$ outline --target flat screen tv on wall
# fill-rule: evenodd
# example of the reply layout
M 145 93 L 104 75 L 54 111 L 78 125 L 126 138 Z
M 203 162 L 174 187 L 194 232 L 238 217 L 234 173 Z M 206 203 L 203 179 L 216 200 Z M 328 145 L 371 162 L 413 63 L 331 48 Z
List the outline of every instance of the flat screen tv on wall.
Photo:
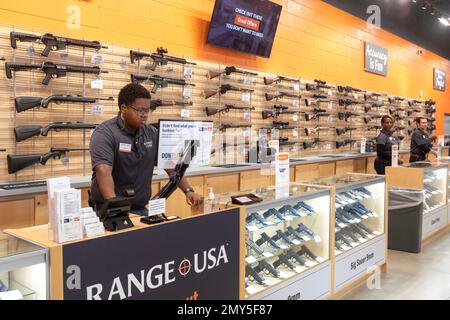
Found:
M 281 12 L 282 6 L 266 0 L 216 0 L 209 31 L 207 43 L 256 55 L 268 58 L 270 55 Z

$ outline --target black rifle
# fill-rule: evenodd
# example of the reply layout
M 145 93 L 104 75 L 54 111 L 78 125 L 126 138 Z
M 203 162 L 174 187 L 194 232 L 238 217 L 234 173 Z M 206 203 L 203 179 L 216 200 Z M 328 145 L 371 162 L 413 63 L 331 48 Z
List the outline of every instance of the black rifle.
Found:
M 394 103 L 399 101 L 403 101 L 406 99 L 397 96 L 395 97 L 389 97 L 388 99 L 389 103 Z
M 304 128 L 306 136 L 308 136 L 312 133 L 311 132 L 315 133 L 322 130 L 327 130 L 333 128 L 331 127 L 323 127 L 317 126 L 313 128 Z
M 285 92 L 281 92 L 277 95 L 273 95 L 266 93 L 265 94 L 266 101 L 270 101 L 274 99 L 279 99 L 283 97 L 288 97 L 301 99 L 301 97 L 300 95 L 296 95 Z
M 107 101 L 114 101 L 113 97 L 104 98 L 86 97 L 66 95 L 52 95 L 46 98 L 30 96 L 15 97 L 15 107 L 17 112 L 22 112 L 36 107 L 40 107 L 47 108 L 50 103 L 53 102 L 57 104 L 65 102 L 80 103 L 95 103 L 102 100 Z
M 314 119 L 319 119 L 321 117 L 326 116 L 330 116 L 330 113 L 306 113 L 305 115 L 305 119 L 306 121 L 310 121 Z
M 425 101 L 425 105 L 428 106 L 433 106 L 437 103 L 433 100 L 429 99 L 430 100 Z
M 170 100 L 166 100 L 156 99 L 155 100 L 151 100 L 151 109 L 154 110 L 159 107 L 172 106 L 183 106 L 181 107 L 191 106 L 193 105 L 192 101 L 186 102 Z
M 55 64 L 52 62 L 45 62 L 41 65 L 31 64 L 14 63 L 6 62 L 5 67 L 6 75 L 8 79 L 12 79 L 12 71 L 26 71 L 36 69 L 38 69 L 46 74 L 42 82 L 43 85 L 48 85 L 52 78 L 58 78 L 66 76 L 68 72 L 76 73 L 91 74 L 99 75 L 101 73 L 109 73 L 106 71 L 101 70 L 98 66 L 91 67 L 87 66 L 73 65 L 65 65 Z
M 353 99 L 339 99 L 338 102 L 339 106 L 347 106 L 355 104 L 358 104 L 362 102 L 351 100 Z
M 51 51 L 65 50 L 67 46 L 74 46 L 86 48 L 92 48 L 98 50 L 103 48 L 107 49 L 107 46 L 103 46 L 97 41 L 90 41 L 75 39 L 68 38 L 55 36 L 53 34 L 47 33 L 41 36 L 36 36 L 38 35 L 16 32 L 12 31 L 14 32 L 10 32 L 10 37 L 11 47 L 15 49 L 17 48 L 17 41 L 22 42 L 38 42 L 42 43 L 46 46 L 40 55 L 47 57 Z
M 254 90 L 250 89 L 241 88 L 235 87 L 229 84 L 222 84 L 218 89 L 214 90 L 204 90 L 203 93 L 204 98 L 207 99 L 218 94 L 222 95 L 228 92 L 229 91 L 250 92 L 254 92 Z
M 367 100 L 377 98 L 377 99 L 382 95 L 378 93 L 371 93 L 369 94 L 364 94 L 364 98 L 367 102 Z
M 434 114 L 436 111 L 436 109 L 432 107 L 430 108 L 425 109 L 426 114 Z
M 188 62 L 186 59 L 167 55 L 168 50 L 159 46 L 156 53 L 147 53 L 131 50 L 130 51 L 130 59 L 132 64 L 137 60 L 146 59 L 151 58 L 153 62 L 151 66 L 146 66 L 146 69 L 150 69 L 150 70 L 154 71 L 158 65 L 166 65 L 170 62 L 181 64 L 197 65 L 193 62 Z
M 338 149 L 352 143 L 356 142 L 356 140 L 352 139 L 345 139 L 347 140 L 340 141 L 336 141 L 335 143 L 336 149 Z
M 315 113 L 326 113 L 327 110 L 326 109 L 314 108 L 313 111 Z
M 366 92 L 366 91 L 361 89 L 355 88 L 348 86 L 337 86 L 338 92 L 342 93 L 361 92 Z
M 401 112 L 406 110 L 402 108 L 395 108 L 397 109 L 389 108 L 389 114 L 391 115 L 398 114 L 398 112 Z
M 188 83 L 183 79 L 179 79 L 164 77 L 158 75 L 154 75 L 144 76 L 131 74 L 131 81 L 134 83 L 139 83 L 147 81 L 149 81 L 153 83 L 153 87 L 152 88 L 151 93 L 156 93 L 159 87 L 160 88 L 164 88 L 168 87 L 169 84 L 175 85 L 186 86 L 196 86 L 194 85 L 196 84 Z
M 253 280 L 255 281 L 261 285 L 263 285 L 265 280 L 264 277 L 263 277 L 249 265 L 246 265 L 246 275 L 252 282 Z
M 298 111 L 291 111 L 287 109 L 290 109 L 286 106 L 284 106 L 278 105 L 280 106 L 275 105 L 274 107 L 276 110 L 277 111 L 269 110 L 263 110 L 262 113 L 262 119 L 274 118 L 280 115 L 285 114 L 295 114 L 300 112 Z
M 326 99 L 319 98 L 317 99 L 305 99 L 305 105 L 307 106 L 314 105 L 318 106 L 320 103 L 325 102 L 330 102 L 330 100 Z
M 278 83 L 282 81 L 291 82 L 298 82 L 301 80 L 286 77 L 282 76 L 277 76 L 277 78 L 273 79 L 269 79 L 265 77 L 264 76 L 264 81 L 265 85 L 270 85 L 274 83 Z
M 407 127 L 403 126 L 395 126 L 393 129 L 394 132 L 403 130 Z
M 230 104 L 225 104 L 223 108 L 217 109 L 219 108 L 207 107 L 205 109 L 206 115 L 209 116 L 215 115 L 215 114 L 223 112 L 230 112 L 228 111 L 232 109 L 241 110 L 254 110 L 255 108 L 256 107 L 244 106 L 237 106 Z
M 291 126 L 290 127 L 289 122 L 277 121 L 273 121 L 273 127 L 271 129 L 285 130 L 286 129 L 295 129 L 295 126 Z
M 303 141 L 302 144 L 304 150 L 314 147 L 320 142 L 322 141 L 318 138 L 315 138 L 311 141 Z
M 252 72 L 244 70 L 239 69 L 234 66 L 228 66 L 222 71 L 213 71 L 209 70 L 208 73 L 208 77 L 209 79 L 213 79 L 220 76 L 220 75 L 224 74 L 228 76 L 233 73 L 237 73 L 241 74 L 257 76 L 257 73 Z
M 414 113 L 418 113 L 422 111 L 419 109 L 410 109 L 412 110 L 407 110 L 407 116 L 410 116 Z
M 373 108 L 378 108 L 383 106 L 384 105 L 383 101 L 376 101 L 378 102 L 371 103 L 367 103 L 364 105 L 364 109 L 366 113 L 367 112 L 371 110 Z
M 374 129 L 375 129 L 377 130 L 382 128 L 382 126 L 380 125 L 374 125 L 367 127 L 367 130 L 370 131 Z
M 357 130 L 357 128 L 351 127 L 345 127 L 343 128 L 336 128 L 336 134 L 339 136 L 346 133 L 350 131 Z
M 330 89 L 335 87 L 330 85 L 325 84 L 328 82 L 321 80 L 315 79 L 314 81 L 316 84 L 316 88 L 319 88 Z
M 417 104 L 419 104 L 423 103 L 423 101 L 415 100 L 410 100 L 409 102 L 408 100 L 408 105 L 411 107 Z
M 253 126 L 251 125 L 242 125 L 236 124 L 238 125 L 232 124 L 222 124 L 219 129 L 220 131 L 224 131 L 231 128 L 250 128 Z
M 343 120 L 348 121 L 349 118 L 353 116 L 359 116 L 359 114 L 351 112 L 339 112 L 338 115 L 339 120 Z
M 96 127 L 96 124 L 91 124 L 79 122 L 54 122 L 44 127 L 39 125 L 28 125 L 18 126 L 14 129 L 15 137 L 17 142 L 23 141 L 30 138 L 34 136 L 47 136 L 50 130 L 54 130 L 58 132 L 64 129 L 92 129 Z
M 263 271 L 266 274 L 273 274 L 271 275 L 278 278 L 280 276 L 278 271 L 271 265 L 267 262 L 268 261 L 263 260 L 259 262 L 259 263 L 255 268 L 254 267 L 255 271 L 259 272 Z
M 44 154 L 38 154 L 16 155 L 7 155 L 7 159 L 8 173 L 11 174 L 30 166 L 39 163 L 45 165 L 50 158 L 56 159 L 60 159 L 68 152 L 87 151 L 90 149 L 79 149 L 57 148 L 51 148 L 49 152 Z
M 369 116 L 367 116 L 363 118 L 365 123 L 367 124 L 373 119 L 378 119 L 382 117 L 382 115 L 380 114 L 373 114 Z

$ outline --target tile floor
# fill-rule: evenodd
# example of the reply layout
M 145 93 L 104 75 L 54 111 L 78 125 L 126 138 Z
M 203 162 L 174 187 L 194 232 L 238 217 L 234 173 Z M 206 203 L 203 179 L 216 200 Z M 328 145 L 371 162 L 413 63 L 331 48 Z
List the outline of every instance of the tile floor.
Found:
M 381 273 L 381 288 L 370 290 L 365 283 L 344 296 L 343 299 L 356 300 L 365 300 L 369 299 L 378 300 L 383 300 L 387 299 L 396 300 L 421 299 L 431 299 L 450 300 L 450 230 L 447 233 L 428 244 L 422 247 L 422 251 L 418 254 L 389 250 L 388 257 L 388 273 Z

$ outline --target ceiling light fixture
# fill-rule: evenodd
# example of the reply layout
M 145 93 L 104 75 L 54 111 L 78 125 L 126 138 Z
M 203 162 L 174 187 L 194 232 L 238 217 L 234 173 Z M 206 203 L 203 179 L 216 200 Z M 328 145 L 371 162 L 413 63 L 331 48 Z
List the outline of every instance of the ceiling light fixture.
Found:
M 445 17 L 442 17 L 438 19 L 442 24 L 446 26 L 450 26 L 450 19 Z

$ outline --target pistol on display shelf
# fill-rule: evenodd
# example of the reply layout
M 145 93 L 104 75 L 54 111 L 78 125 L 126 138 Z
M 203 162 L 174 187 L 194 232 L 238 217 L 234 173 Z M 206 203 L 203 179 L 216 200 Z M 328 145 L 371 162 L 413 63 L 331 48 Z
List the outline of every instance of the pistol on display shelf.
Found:
M 152 59 L 152 64 L 144 68 L 154 71 L 158 65 L 166 65 L 170 62 L 185 65 L 185 64 L 194 65 L 198 65 L 193 62 L 189 62 L 183 58 L 166 55 L 169 52 L 166 48 L 158 47 L 156 53 L 146 53 L 134 50 L 130 50 L 130 60 L 132 64 L 137 61 L 144 59 Z
M 274 83 L 278 83 L 282 81 L 291 82 L 298 82 L 299 84 L 300 80 L 299 79 L 295 79 L 282 76 L 277 76 L 277 78 L 273 79 L 271 79 L 264 77 L 264 84 L 266 85 L 270 85 Z
M 279 209 L 278 210 L 280 213 L 285 214 L 289 214 L 293 215 L 297 217 L 299 217 L 301 216 L 298 211 L 291 206 L 292 205 L 286 204 L 288 205 L 285 205 Z
M 108 71 L 102 71 L 98 66 L 88 67 L 90 66 L 73 65 L 69 65 L 55 64 L 51 62 L 46 61 L 41 64 L 30 64 L 16 63 L 6 62 L 5 67 L 6 75 L 8 79 L 12 79 L 12 71 L 19 72 L 17 71 L 22 71 L 39 70 L 45 73 L 45 76 L 42 82 L 43 85 L 48 85 L 51 79 L 58 78 L 66 76 L 68 72 L 72 73 L 93 74 L 98 75 L 101 73 L 108 73 Z
M 50 158 L 57 159 L 61 159 L 61 157 L 66 155 L 67 151 L 68 152 L 89 151 L 89 149 L 80 149 L 58 148 L 51 148 L 50 151 L 44 154 L 38 154 L 16 155 L 7 155 L 7 159 L 8 173 L 11 174 L 21 170 L 32 165 L 39 163 L 45 165 Z
M 280 230 L 277 230 L 276 233 L 272 238 L 274 241 L 279 241 L 277 240 L 281 239 L 285 242 L 290 245 L 294 244 L 292 240 L 284 233 Z
M 274 99 L 278 100 L 279 99 L 285 97 L 287 97 L 301 99 L 301 95 L 296 95 L 285 92 L 280 92 L 279 94 L 275 95 L 270 94 L 266 93 L 265 92 L 265 97 L 266 101 L 270 101 Z
M 338 114 L 338 118 L 339 120 L 343 120 L 348 121 L 349 118 L 355 116 L 359 116 L 359 114 L 351 112 L 339 112 Z
M 338 149 L 342 147 L 347 146 L 347 145 L 355 142 L 358 140 L 350 139 L 345 139 L 347 140 L 340 141 L 336 141 L 335 143 L 336 149 Z
M 265 280 L 264 277 L 263 277 L 249 265 L 246 265 L 246 276 L 251 280 L 253 280 L 257 282 L 258 284 L 263 285 Z
M 261 238 L 259 238 L 256 242 L 256 244 L 260 246 L 264 243 L 266 243 L 273 247 L 273 248 L 277 249 L 281 249 L 277 243 L 264 232 L 261 234 Z
M 270 274 L 271 275 L 274 277 L 278 278 L 280 276 L 278 270 L 277 270 L 270 264 L 267 261 L 263 260 L 258 263 L 258 265 L 254 268 L 259 274 L 259 272 L 263 272 L 268 275 Z
M 230 104 L 225 104 L 223 108 L 220 108 L 206 107 L 205 110 L 207 116 L 210 116 L 214 115 L 218 113 L 229 112 L 229 110 L 233 109 L 238 110 L 255 110 L 255 107 L 247 106 L 237 106 Z
M 100 101 L 114 101 L 114 97 L 104 98 L 86 97 L 66 95 L 51 95 L 46 98 L 31 96 L 23 96 L 15 98 L 15 108 L 18 113 L 37 107 L 49 108 L 48 107 L 51 102 L 58 104 L 66 102 L 77 103 L 96 103 Z
M 247 217 L 246 218 L 246 223 L 249 224 L 253 222 L 254 221 L 256 221 L 260 223 L 264 226 L 268 225 L 264 218 L 261 217 L 258 213 L 254 212 Z
M 219 71 L 215 71 L 209 70 L 207 75 L 208 77 L 208 79 L 213 79 L 218 77 L 223 74 L 227 75 L 228 76 L 232 74 L 233 73 L 235 73 L 247 75 L 257 76 L 257 73 L 252 72 L 244 70 L 239 69 L 234 66 L 228 66 L 223 70 Z
M 305 233 L 312 238 L 314 238 L 315 234 L 313 230 L 312 230 L 302 223 L 301 222 L 295 230 L 300 233 Z
M 339 136 L 344 134 L 350 131 L 357 130 L 357 128 L 351 127 L 345 127 L 343 128 L 336 128 L 336 134 Z
M 255 252 L 258 256 L 261 256 L 264 252 L 264 250 L 262 249 L 255 243 L 251 240 L 250 239 L 246 239 L 245 241 L 248 248 L 249 248 Z
M 46 33 L 40 36 L 32 34 L 11 31 L 10 34 L 10 39 L 11 47 L 17 50 L 17 41 L 24 42 L 42 43 L 46 46 L 40 55 L 47 57 L 51 51 L 56 51 L 65 50 L 69 46 L 73 46 L 85 48 L 92 48 L 96 50 L 105 49 L 109 47 L 101 45 L 99 41 L 90 41 L 68 38 L 55 36 L 50 33 Z
M 96 128 L 97 124 L 93 124 L 78 122 L 53 122 L 46 126 L 34 125 L 28 125 L 18 126 L 14 129 L 15 137 L 17 142 L 23 141 L 30 138 L 34 136 L 47 136 L 49 131 L 52 130 L 59 132 L 63 129 L 91 129 Z
M 277 210 L 273 208 L 271 208 L 263 213 L 264 218 L 268 219 L 269 218 L 272 216 L 274 216 L 281 222 L 285 221 L 286 220 L 282 214 Z
M 231 128 L 250 128 L 253 126 L 249 124 L 222 124 L 219 129 L 220 131 L 224 131 Z
M 290 269 L 295 271 L 295 267 L 289 260 L 289 259 L 286 254 L 281 254 L 278 256 L 278 260 L 276 260 L 273 264 L 273 266 L 277 269 L 282 265 L 283 265 Z
M 131 81 L 134 83 L 140 83 L 148 81 L 154 84 L 151 90 L 151 93 L 156 93 L 156 91 L 160 88 L 164 88 L 168 87 L 169 84 L 173 85 L 186 86 L 195 86 L 195 84 L 189 83 L 187 83 L 184 79 L 180 79 L 164 77 L 157 75 L 149 75 L 147 76 L 131 74 Z
M 302 245 L 300 250 L 296 253 L 300 256 L 306 256 L 313 260 L 317 260 L 318 257 L 305 245 Z
M 250 92 L 254 92 L 254 90 L 250 89 L 236 87 L 229 84 L 222 84 L 218 89 L 212 90 L 204 90 L 203 93 L 204 98 L 207 99 L 218 94 L 221 95 L 222 95 L 228 92 L 228 91 L 247 92 L 252 93 Z
M 286 254 L 287 257 L 296 261 L 296 263 L 301 264 L 299 265 L 304 266 L 305 265 L 307 261 L 297 253 L 291 249 L 289 249 Z

